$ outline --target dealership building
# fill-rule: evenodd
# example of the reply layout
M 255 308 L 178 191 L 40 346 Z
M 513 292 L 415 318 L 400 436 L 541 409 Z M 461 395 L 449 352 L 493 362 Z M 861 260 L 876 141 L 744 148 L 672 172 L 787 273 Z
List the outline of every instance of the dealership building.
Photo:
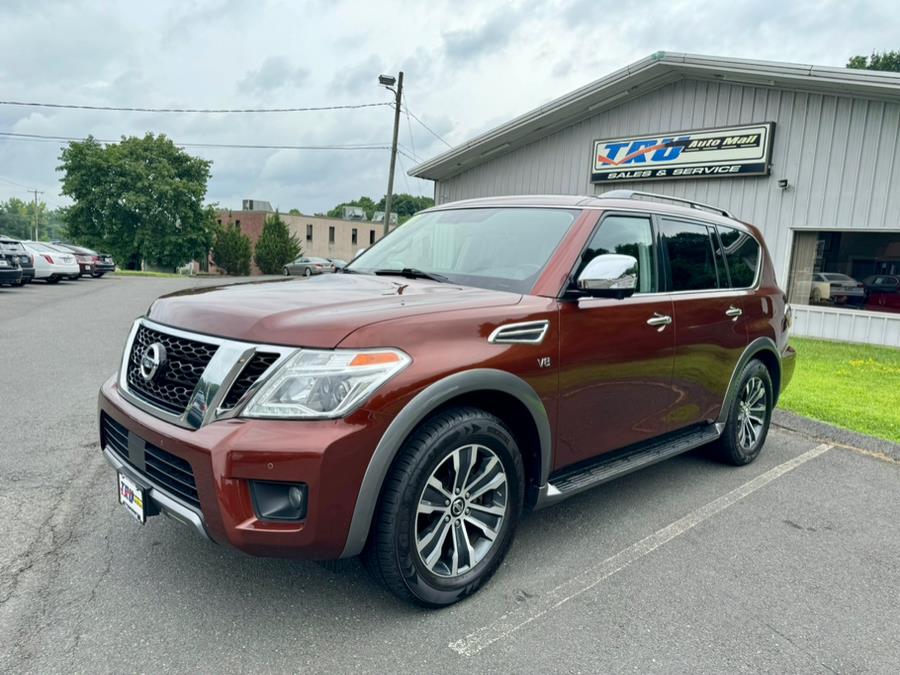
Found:
M 762 229 L 780 281 L 794 309 L 796 335 L 900 346 L 900 135 L 900 74 L 861 70 L 659 52 L 537 108 L 415 167 L 410 174 L 434 181 L 436 203 L 486 196 L 525 194 L 600 194 L 615 189 L 647 191 L 715 205 Z

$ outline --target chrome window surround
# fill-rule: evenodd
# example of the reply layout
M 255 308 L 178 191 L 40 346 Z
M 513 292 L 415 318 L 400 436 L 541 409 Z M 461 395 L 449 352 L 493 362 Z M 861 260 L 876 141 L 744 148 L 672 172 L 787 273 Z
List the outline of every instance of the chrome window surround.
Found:
M 263 384 L 286 359 L 298 352 L 299 348 L 245 342 L 215 337 L 181 330 L 140 317 L 133 324 L 122 356 L 118 377 L 119 390 L 123 397 L 132 404 L 155 417 L 187 429 L 196 429 L 217 420 L 230 418 L 238 415 L 246 404 Z M 205 368 L 184 412 L 179 415 L 164 410 L 143 399 L 129 389 L 127 380 L 128 364 L 135 336 L 141 325 L 153 330 L 179 338 L 203 342 L 217 346 L 216 352 Z M 221 405 L 225 396 L 246 365 L 257 351 L 280 354 L 278 358 L 256 381 L 233 408 L 223 409 Z

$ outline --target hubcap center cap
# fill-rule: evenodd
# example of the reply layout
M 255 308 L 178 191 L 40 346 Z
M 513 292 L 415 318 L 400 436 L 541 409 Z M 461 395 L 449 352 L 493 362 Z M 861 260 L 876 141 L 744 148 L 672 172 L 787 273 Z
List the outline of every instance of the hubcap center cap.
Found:
M 465 506 L 465 501 L 461 498 L 456 498 L 451 505 L 450 509 L 451 513 L 454 517 L 459 517 L 463 513 Z

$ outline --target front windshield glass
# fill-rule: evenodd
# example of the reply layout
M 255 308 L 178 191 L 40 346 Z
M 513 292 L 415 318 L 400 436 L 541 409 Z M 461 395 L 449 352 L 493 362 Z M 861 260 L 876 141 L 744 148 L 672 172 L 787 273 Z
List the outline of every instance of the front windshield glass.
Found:
M 429 212 L 416 216 L 360 255 L 347 267 L 354 272 L 371 273 L 378 271 L 411 269 L 442 276 L 452 283 L 523 293 L 530 291 L 556 248 L 578 215 L 576 210 L 541 208 L 478 208 Z

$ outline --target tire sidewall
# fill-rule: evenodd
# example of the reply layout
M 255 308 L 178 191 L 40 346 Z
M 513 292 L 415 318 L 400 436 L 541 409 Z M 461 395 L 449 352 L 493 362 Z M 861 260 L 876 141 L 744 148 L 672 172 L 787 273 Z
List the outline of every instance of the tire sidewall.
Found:
M 752 360 L 745 367 L 741 374 L 732 405 L 726 430 L 727 438 L 732 461 L 736 464 L 742 465 L 752 463 L 760 453 L 765 443 L 771 420 L 774 400 L 772 380 L 768 370 L 764 364 L 757 360 Z M 766 409 L 763 428 L 756 444 L 749 450 L 744 449 L 739 442 L 738 436 L 740 425 L 739 418 L 741 393 L 749 380 L 754 377 L 758 377 L 763 383 L 766 393 Z
M 402 490 L 396 519 L 394 547 L 398 566 L 405 585 L 411 594 L 424 604 L 439 606 L 451 604 L 471 594 L 495 572 L 511 543 L 522 509 L 524 490 L 523 469 L 520 453 L 513 437 L 500 422 L 488 414 L 480 415 L 467 416 L 464 423 L 451 426 L 430 442 L 417 459 Z M 415 512 L 425 483 L 437 467 L 455 449 L 471 443 L 483 445 L 494 452 L 503 465 L 507 480 L 507 498 L 509 507 L 496 542 L 486 556 L 470 571 L 451 579 L 433 574 L 424 565 L 415 549 Z

